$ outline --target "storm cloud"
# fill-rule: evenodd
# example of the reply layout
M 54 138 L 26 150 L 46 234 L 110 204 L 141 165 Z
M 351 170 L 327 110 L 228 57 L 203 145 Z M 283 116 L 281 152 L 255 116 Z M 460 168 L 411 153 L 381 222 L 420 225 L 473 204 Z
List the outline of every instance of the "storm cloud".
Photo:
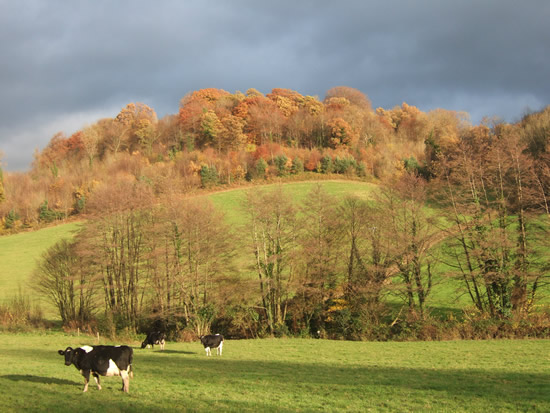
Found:
M 24 170 L 29 167 L 35 148 L 42 149 L 56 131 L 70 133 L 103 117 L 114 117 L 128 102 L 143 102 L 155 109 L 160 117 L 177 112 L 180 99 L 191 91 L 207 87 L 221 88 L 231 92 L 255 88 L 265 93 L 276 87 L 293 89 L 305 95 L 315 95 L 322 99 L 329 88 L 341 85 L 357 88 L 369 96 L 374 107 L 390 108 L 405 102 L 427 111 L 438 107 L 469 112 L 472 123 L 479 123 L 483 116 L 496 116 L 510 122 L 517 121 L 527 110 L 537 110 L 550 103 L 550 24 L 550 1 L 466 0 L 458 2 L 389 0 L 385 2 L 357 0 L 327 1 L 285 1 L 270 2 L 238 0 L 188 1 L 0 1 L 0 150 L 4 152 L 2 167 L 8 170 Z

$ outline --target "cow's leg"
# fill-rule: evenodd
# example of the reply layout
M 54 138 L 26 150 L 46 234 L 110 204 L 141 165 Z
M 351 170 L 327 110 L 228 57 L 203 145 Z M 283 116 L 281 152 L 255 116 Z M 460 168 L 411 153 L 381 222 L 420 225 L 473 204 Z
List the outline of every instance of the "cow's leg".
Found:
M 207 356 L 211 355 L 210 351 L 210 347 L 205 347 L 206 355 Z
M 221 342 L 217 349 L 217 355 L 218 353 L 221 357 L 222 354 L 223 342 Z
M 160 342 L 161 350 L 164 350 L 165 342 L 165 340 L 163 340 Z
M 100 379 L 99 375 L 97 373 L 93 372 L 92 374 L 98 387 L 98 390 L 101 390 Z
M 122 370 L 121 369 L 120 374 L 122 378 L 122 385 L 123 383 L 122 391 L 123 391 L 127 393 L 129 392 L 129 376 L 128 371 L 124 370 Z
M 90 374 L 90 370 L 81 370 L 81 372 L 85 380 L 85 385 L 83 391 L 83 392 L 87 392 L 88 388 L 89 378 Z

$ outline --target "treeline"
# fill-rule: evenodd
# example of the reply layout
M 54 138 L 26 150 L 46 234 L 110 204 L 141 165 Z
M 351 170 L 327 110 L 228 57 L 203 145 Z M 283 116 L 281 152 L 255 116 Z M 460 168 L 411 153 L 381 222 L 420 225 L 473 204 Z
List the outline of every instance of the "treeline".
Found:
M 359 91 L 346 87 L 337 87 L 329 90 L 323 100 L 286 89 L 273 89 L 271 93 L 264 95 L 253 89 L 232 94 L 218 89 L 205 89 L 194 92 L 183 98 L 178 113 L 158 119 L 154 110 L 143 103 L 128 104 L 116 117 L 98 120 L 68 137 L 61 133 L 56 134 L 41 152 L 36 152 L 31 171 L 24 173 L 0 173 L 0 231 L 11 232 L 66 218 L 81 213 L 96 188 L 120 180 L 144 181 L 151 185 L 157 195 L 176 188 L 185 193 L 203 187 L 238 184 L 278 177 L 333 173 L 365 179 L 382 179 L 400 174 L 403 169 L 414 170 L 428 180 L 436 174 L 438 159 L 457 150 L 457 144 L 471 136 L 483 135 L 488 139 L 497 138 L 503 134 L 518 134 L 537 165 L 541 182 L 548 190 L 545 174 L 549 109 L 527 116 L 519 124 L 509 125 L 486 120 L 481 125 L 473 126 L 467 121 L 467 114 L 438 109 L 425 113 L 405 103 L 390 110 L 372 109 L 369 99 Z
M 153 328 L 168 331 L 172 339 L 184 339 L 215 331 L 234 338 L 294 335 L 360 340 L 423 339 L 547 336 L 550 332 L 550 317 L 546 311 L 536 311 L 548 280 L 547 217 L 529 212 L 526 206 L 535 204 L 534 199 L 518 201 L 521 188 L 513 164 L 499 163 L 508 157 L 492 159 L 483 177 L 457 159 L 452 172 L 430 185 L 415 172 L 406 172 L 387 182 L 370 196 L 350 196 L 339 200 L 325 192 L 321 184 L 316 185 L 300 204 L 292 199 L 281 184 L 272 190 L 251 188 L 241 206 L 247 218 L 243 226 L 232 227 L 205 197 L 166 197 L 159 203 L 147 183 L 118 182 L 101 190 L 100 205 L 92 205 L 97 212 L 73 242 L 62 241 L 46 253 L 34 278 L 40 292 L 54 303 L 65 326 L 96 330 L 113 335 L 121 331 L 144 332 Z M 439 313 L 429 304 L 434 291 L 445 278 L 457 291 L 448 291 L 450 302 L 465 294 L 470 298 L 462 314 Z M 425 207 L 431 190 L 445 195 L 436 210 Z M 472 191 L 485 181 L 487 191 Z M 499 185 L 488 186 L 492 179 L 500 179 Z

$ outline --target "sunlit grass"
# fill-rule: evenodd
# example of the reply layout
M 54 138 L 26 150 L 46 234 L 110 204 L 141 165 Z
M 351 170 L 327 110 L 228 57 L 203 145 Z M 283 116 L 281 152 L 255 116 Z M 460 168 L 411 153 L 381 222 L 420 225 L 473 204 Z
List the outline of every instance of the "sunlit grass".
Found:
M 21 291 L 22 294 L 32 297 L 36 297 L 36 293 L 32 288 L 32 274 L 36 267 L 37 262 L 45 251 L 56 243 L 60 239 L 72 237 L 82 224 L 78 223 L 69 223 L 45 228 L 37 231 L 27 232 L 6 236 L 0 236 L 0 300 L 5 300 L 12 297 Z
M 51 333 L 49 334 L 0 335 L 0 362 L 3 367 L 0 373 L 0 411 L 210 411 L 214 408 L 226 411 L 443 411 L 550 411 L 550 364 L 547 354 L 549 340 L 376 343 L 296 339 L 226 340 L 223 357 L 214 356 L 207 358 L 200 343 L 168 343 L 165 351 L 138 349 L 138 342 L 133 342 L 135 378 L 131 380 L 129 396 L 120 392 L 121 381 L 118 377 L 103 378 L 103 390 L 98 391 L 93 381 L 87 394 L 82 394 L 83 378 L 73 366 L 66 367 L 56 350 L 67 347 L 95 343 L 95 338 Z
M 361 198 L 368 199 L 369 195 L 378 187 L 375 184 L 357 181 L 323 181 L 319 182 L 311 181 L 305 182 L 296 182 L 284 183 L 284 191 L 295 201 L 297 205 L 304 201 L 309 192 L 313 189 L 315 185 L 320 184 L 327 193 L 334 196 L 335 200 L 339 202 L 347 196 L 353 195 Z M 272 190 L 279 184 L 275 183 L 248 188 L 217 192 L 208 195 L 208 198 L 221 210 L 225 213 L 229 223 L 233 225 L 242 226 L 246 223 L 247 218 L 243 206 L 246 199 L 246 191 L 251 190 Z

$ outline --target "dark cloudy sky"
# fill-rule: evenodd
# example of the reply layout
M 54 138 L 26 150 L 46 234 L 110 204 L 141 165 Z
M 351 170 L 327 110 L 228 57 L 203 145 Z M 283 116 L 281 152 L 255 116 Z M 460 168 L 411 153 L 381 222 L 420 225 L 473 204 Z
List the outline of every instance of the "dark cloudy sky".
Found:
M 128 102 L 143 102 L 155 109 L 159 117 L 177 112 L 180 99 L 190 91 L 208 87 L 221 88 L 230 92 L 255 88 L 265 93 L 276 87 L 293 89 L 305 95 L 317 95 L 321 100 L 330 87 L 343 85 L 356 88 L 368 95 L 375 107 L 390 108 L 405 101 L 426 111 L 439 107 L 468 112 L 473 123 L 479 123 L 483 116 L 497 116 L 508 122 L 517 121 L 527 110 L 538 110 L 550 103 L 550 1 L 546 0 L 331 0 L 279 0 L 273 1 L 249 0 L 114 1 L 0 0 L 0 148 L 3 168 L 12 171 L 28 169 L 35 149 L 42 149 L 57 131 L 69 134 L 103 117 L 114 117 Z

